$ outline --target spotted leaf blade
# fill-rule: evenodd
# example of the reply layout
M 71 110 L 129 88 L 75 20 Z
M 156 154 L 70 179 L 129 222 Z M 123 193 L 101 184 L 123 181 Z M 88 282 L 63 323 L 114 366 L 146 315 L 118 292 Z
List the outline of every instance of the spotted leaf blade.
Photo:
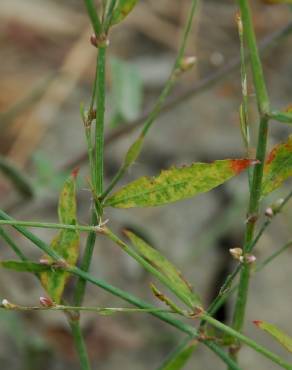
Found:
M 73 173 L 66 181 L 60 195 L 58 210 L 59 219 L 60 223 L 73 225 L 77 223 L 76 184 L 76 175 Z M 74 230 L 61 230 L 52 241 L 50 245 L 52 249 L 59 253 L 69 265 L 75 265 L 77 261 L 79 250 L 79 232 Z M 65 286 L 69 276 L 65 271 L 49 271 L 47 272 L 41 273 L 41 281 L 43 286 L 51 298 L 56 303 L 60 303 Z M 48 261 L 52 262 L 51 258 L 48 256 L 44 256 Z
M 131 11 L 132 11 L 136 4 L 137 4 L 138 0 L 118 0 L 117 6 L 115 8 L 112 19 L 111 24 L 114 25 L 121 22 L 124 18 L 126 18 Z
M 152 178 L 148 177 L 142 177 L 123 187 L 106 200 L 106 206 L 110 206 L 118 208 L 144 207 L 159 206 L 195 196 L 195 195 L 206 192 L 225 182 L 245 169 L 256 162 L 254 160 L 246 159 L 228 159 L 226 160 L 219 160 L 212 163 L 195 163 L 189 166 L 179 168 L 173 167 L 168 170 L 162 171 L 160 175 Z
M 142 239 L 133 233 L 129 231 L 125 231 L 125 233 L 130 240 L 137 251 L 143 257 L 149 262 L 158 270 L 164 275 L 168 278 L 174 289 L 174 291 L 179 291 L 185 298 L 190 304 L 191 306 L 195 307 L 201 304 L 200 299 L 197 294 L 194 293 L 190 285 L 182 276 L 179 270 L 165 257 L 159 252 L 148 244 Z
M 285 348 L 290 352 L 292 352 L 292 337 L 289 336 L 276 326 L 267 322 L 259 320 L 260 321 L 254 321 L 254 324 L 259 328 L 263 330 L 269 334 Z
M 273 191 L 282 185 L 283 182 L 292 176 L 292 135 L 290 135 L 287 142 L 281 143 L 275 146 L 270 153 L 265 164 L 264 169 L 263 181 L 262 190 L 262 195 L 266 195 Z
M 174 353 L 171 357 L 167 359 L 164 363 L 158 370 L 178 370 L 182 369 L 189 359 L 196 348 L 198 344 L 197 342 L 193 341 L 188 341 L 187 343 L 183 343 Z

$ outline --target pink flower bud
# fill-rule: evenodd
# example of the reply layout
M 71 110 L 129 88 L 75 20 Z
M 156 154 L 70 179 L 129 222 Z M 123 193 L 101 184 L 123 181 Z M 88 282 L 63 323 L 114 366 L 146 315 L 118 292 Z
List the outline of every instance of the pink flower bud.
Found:
M 53 307 L 54 305 L 53 301 L 50 298 L 46 297 L 40 297 L 39 299 L 41 306 L 46 307 Z

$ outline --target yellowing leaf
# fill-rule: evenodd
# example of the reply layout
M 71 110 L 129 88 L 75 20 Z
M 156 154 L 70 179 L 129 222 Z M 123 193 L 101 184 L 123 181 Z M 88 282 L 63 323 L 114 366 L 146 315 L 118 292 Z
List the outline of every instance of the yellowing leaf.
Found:
M 60 195 L 58 208 L 59 220 L 61 223 L 73 225 L 77 223 L 76 207 L 76 175 L 74 172 L 66 181 Z M 75 265 L 77 261 L 79 250 L 79 232 L 75 230 L 61 230 L 51 242 L 51 248 L 64 258 L 64 261 L 70 265 Z M 54 271 L 44 272 L 40 274 L 42 284 L 51 298 L 56 303 L 60 303 L 65 286 L 69 276 L 65 271 Z M 45 256 L 48 261 L 52 263 L 52 258 Z
M 106 200 L 106 206 L 121 208 L 142 207 L 157 206 L 192 197 L 200 193 L 206 192 L 225 182 L 242 171 L 255 162 L 254 160 L 246 159 L 228 159 L 226 160 L 219 160 L 212 163 L 195 163 L 189 166 L 179 168 L 173 167 L 168 170 L 164 171 L 157 177 L 151 178 L 147 177 L 143 177 L 123 187 Z
M 118 0 L 117 6 L 115 8 L 112 19 L 111 24 L 113 25 L 121 22 L 133 9 L 138 1 L 139 0 Z
M 287 142 L 278 144 L 273 148 L 268 157 L 264 167 L 264 172 L 262 190 L 262 194 L 265 195 L 271 192 L 281 186 L 284 181 L 292 175 L 292 135 L 290 135 Z
M 191 287 L 189 283 L 183 278 L 179 270 L 165 257 L 155 249 L 148 244 L 143 240 L 130 231 L 125 231 L 125 233 L 141 256 L 143 257 L 164 275 L 168 278 L 173 288 L 172 290 L 175 294 L 175 290 L 181 293 L 190 304 L 190 305 L 194 307 L 200 304 L 200 298 L 193 292 Z
M 276 326 L 267 322 L 259 320 L 254 321 L 254 323 L 257 327 L 265 331 L 269 334 L 275 339 L 284 347 L 290 352 L 292 352 L 292 337 L 291 337 L 286 334 Z

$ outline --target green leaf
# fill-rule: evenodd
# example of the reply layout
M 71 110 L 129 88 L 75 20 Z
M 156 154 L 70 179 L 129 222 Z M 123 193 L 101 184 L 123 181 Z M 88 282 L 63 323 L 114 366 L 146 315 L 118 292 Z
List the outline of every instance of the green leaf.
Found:
M 212 163 L 195 163 L 190 166 L 178 168 L 174 167 L 161 173 L 158 177 L 151 178 L 147 177 L 142 177 L 123 187 L 106 200 L 106 206 L 121 208 L 142 207 L 157 206 L 166 204 L 192 197 L 200 193 L 206 192 L 225 182 L 242 171 L 255 162 L 254 160 L 246 159 L 228 159 L 226 160 L 219 160 Z
M 292 176 L 292 135 L 290 135 L 287 142 L 278 144 L 273 148 L 268 157 L 264 167 L 264 172 L 262 190 L 262 194 L 266 195 L 281 186 L 283 182 L 287 179 Z
M 200 299 L 197 294 L 194 293 L 190 285 L 183 277 L 180 271 L 165 257 L 155 249 L 148 244 L 143 240 L 130 231 L 126 230 L 125 232 L 126 236 L 130 239 L 133 245 L 138 252 L 143 257 L 165 276 L 167 277 L 172 285 L 174 291 L 179 291 L 181 295 L 184 295 L 191 305 L 194 307 L 200 304 Z
M 135 66 L 129 63 L 116 58 L 111 59 L 112 94 L 115 116 L 119 118 L 118 122 L 122 120 L 129 121 L 135 120 L 139 115 L 141 111 L 143 96 L 143 86 L 142 81 L 140 75 Z
M 284 347 L 290 352 L 292 352 L 292 337 L 291 337 L 286 334 L 276 326 L 267 322 L 259 320 L 255 320 L 257 321 L 253 321 L 256 326 L 261 329 L 265 331 L 269 334 Z
M 8 260 L 6 261 L 0 261 L 0 266 L 7 269 L 16 271 L 21 272 L 28 272 L 37 273 L 46 271 L 50 269 L 50 266 L 44 265 L 42 264 L 29 261 L 18 261 Z
M 158 370 L 178 370 L 182 369 L 189 359 L 196 348 L 198 344 L 196 341 L 190 341 L 189 338 L 186 342 L 179 346 L 175 352 L 170 356 Z
M 34 196 L 35 190 L 29 178 L 10 161 L 2 156 L 0 156 L 0 172 L 2 172 L 13 184 L 20 194 L 27 198 L 30 198 Z
M 60 223 L 69 224 L 73 225 L 77 223 L 77 217 L 76 210 L 77 212 L 76 197 L 76 170 L 66 181 L 60 195 L 58 211 Z M 79 247 L 79 232 L 76 230 L 61 230 L 50 244 L 51 248 L 64 258 L 64 261 L 71 265 L 75 265 L 78 259 Z M 41 274 L 41 281 L 43 286 L 51 298 L 56 303 L 60 303 L 65 286 L 69 276 L 68 272 L 60 271 L 49 271 Z M 49 256 L 44 257 L 50 262 L 53 262 Z
M 111 24 L 112 25 L 114 25 L 121 22 L 124 18 L 126 18 L 128 14 L 132 11 L 136 4 L 137 4 L 138 0 L 118 0 L 117 5 L 114 10 L 112 19 Z

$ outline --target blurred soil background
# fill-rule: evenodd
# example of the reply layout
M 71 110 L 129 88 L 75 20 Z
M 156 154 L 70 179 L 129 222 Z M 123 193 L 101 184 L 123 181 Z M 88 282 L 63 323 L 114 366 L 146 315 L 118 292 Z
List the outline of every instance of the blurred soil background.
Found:
M 66 175 L 76 166 L 80 166 L 80 181 L 78 199 L 79 223 L 89 223 L 90 207 L 90 193 L 85 179 L 88 173 L 84 132 L 79 112 L 80 103 L 89 104 L 95 69 L 96 50 L 89 42 L 91 31 L 82 0 L 1 0 L 0 5 L 0 148 L 1 156 L 9 160 L 31 178 L 33 192 L 20 190 L 2 175 L 0 185 L 0 207 L 19 220 L 57 221 L 58 192 Z M 197 65 L 181 79 L 174 91 L 169 109 L 161 114 L 148 136 L 142 155 L 123 181 L 127 182 L 145 174 L 154 175 L 174 164 L 188 164 L 194 161 L 211 161 L 216 159 L 244 157 L 245 153 L 240 134 L 238 111 L 241 100 L 239 68 L 228 69 L 240 51 L 235 19 L 236 5 L 232 0 L 206 0 L 200 2 L 186 53 L 197 57 Z M 217 292 L 224 277 L 232 269 L 232 261 L 227 249 L 241 245 L 242 241 L 248 192 L 246 173 L 219 188 L 190 200 L 159 208 L 120 210 L 107 209 L 105 217 L 119 234 L 123 228 L 131 228 L 141 233 L 181 269 L 207 305 Z M 152 105 L 164 84 L 172 67 L 190 0 L 142 0 L 123 24 L 115 27 L 111 32 L 108 63 L 107 138 L 105 167 L 107 183 L 120 166 L 122 157 L 138 130 L 130 129 Z M 140 370 L 155 369 L 183 335 L 146 314 L 120 314 L 104 317 L 86 313 L 81 316 L 94 369 L 105 370 L 127 369 Z M 0 368 L 12 370 L 48 370 L 79 369 L 66 320 L 59 312 L 21 313 L 0 311 Z M 291 270 L 292 251 L 288 251 L 252 279 L 245 330 L 247 334 L 289 359 L 288 355 L 254 327 L 251 320 L 266 319 L 292 333 L 291 306 L 292 287 Z M 98 236 L 91 273 L 156 304 L 148 286 L 152 278 L 112 243 Z M 286 36 L 264 52 L 263 58 L 268 88 L 274 108 L 283 108 L 292 102 L 292 36 Z M 18 274 L 0 270 L 0 297 L 24 305 L 38 304 L 39 297 L 45 293 L 34 278 L 27 274 Z M 255 0 L 252 4 L 258 40 L 268 38 L 291 21 L 291 10 L 286 6 L 274 6 Z M 292 208 L 288 206 L 274 222 L 257 247 L 256 256 L 261 261 L 291 238 Z M 224 365 L 204 346 L 200 346 L 185 369 L 202 370 L 225 369 Z M 125 306 L 124 303 L 95 287 L 88 285 L 85 304 L 100 306 Z M 275 366 L 245 347 L 242 351 L 242 369 L 273 370 Z M 290 127 L 272 122 L 270 146 L 286 138 Z M 27 254 L 36 261 L 40 258 L 39 251 L 11 229 L 11 233 Z M 250 115 L 254 129 L 257 123 L 254 92 L 250 86 Z M 267 204 L 285 195 L 290 186 L 286 185 L 267 199 Z M 15 258 L 8 247 L 0 240 L 1 259 Z M 201 84 L 225 68 L 224 77 L 215 84 Z M 231 312 L 229 303 L 219 314 L 220 319 L 229 322 Z M 34 231 L 49 242 L 55 232 L 44 230 Z M 183 94 L 190 96 L 174 103 Z M 185 94 L 191 90 L 197 94 Z

